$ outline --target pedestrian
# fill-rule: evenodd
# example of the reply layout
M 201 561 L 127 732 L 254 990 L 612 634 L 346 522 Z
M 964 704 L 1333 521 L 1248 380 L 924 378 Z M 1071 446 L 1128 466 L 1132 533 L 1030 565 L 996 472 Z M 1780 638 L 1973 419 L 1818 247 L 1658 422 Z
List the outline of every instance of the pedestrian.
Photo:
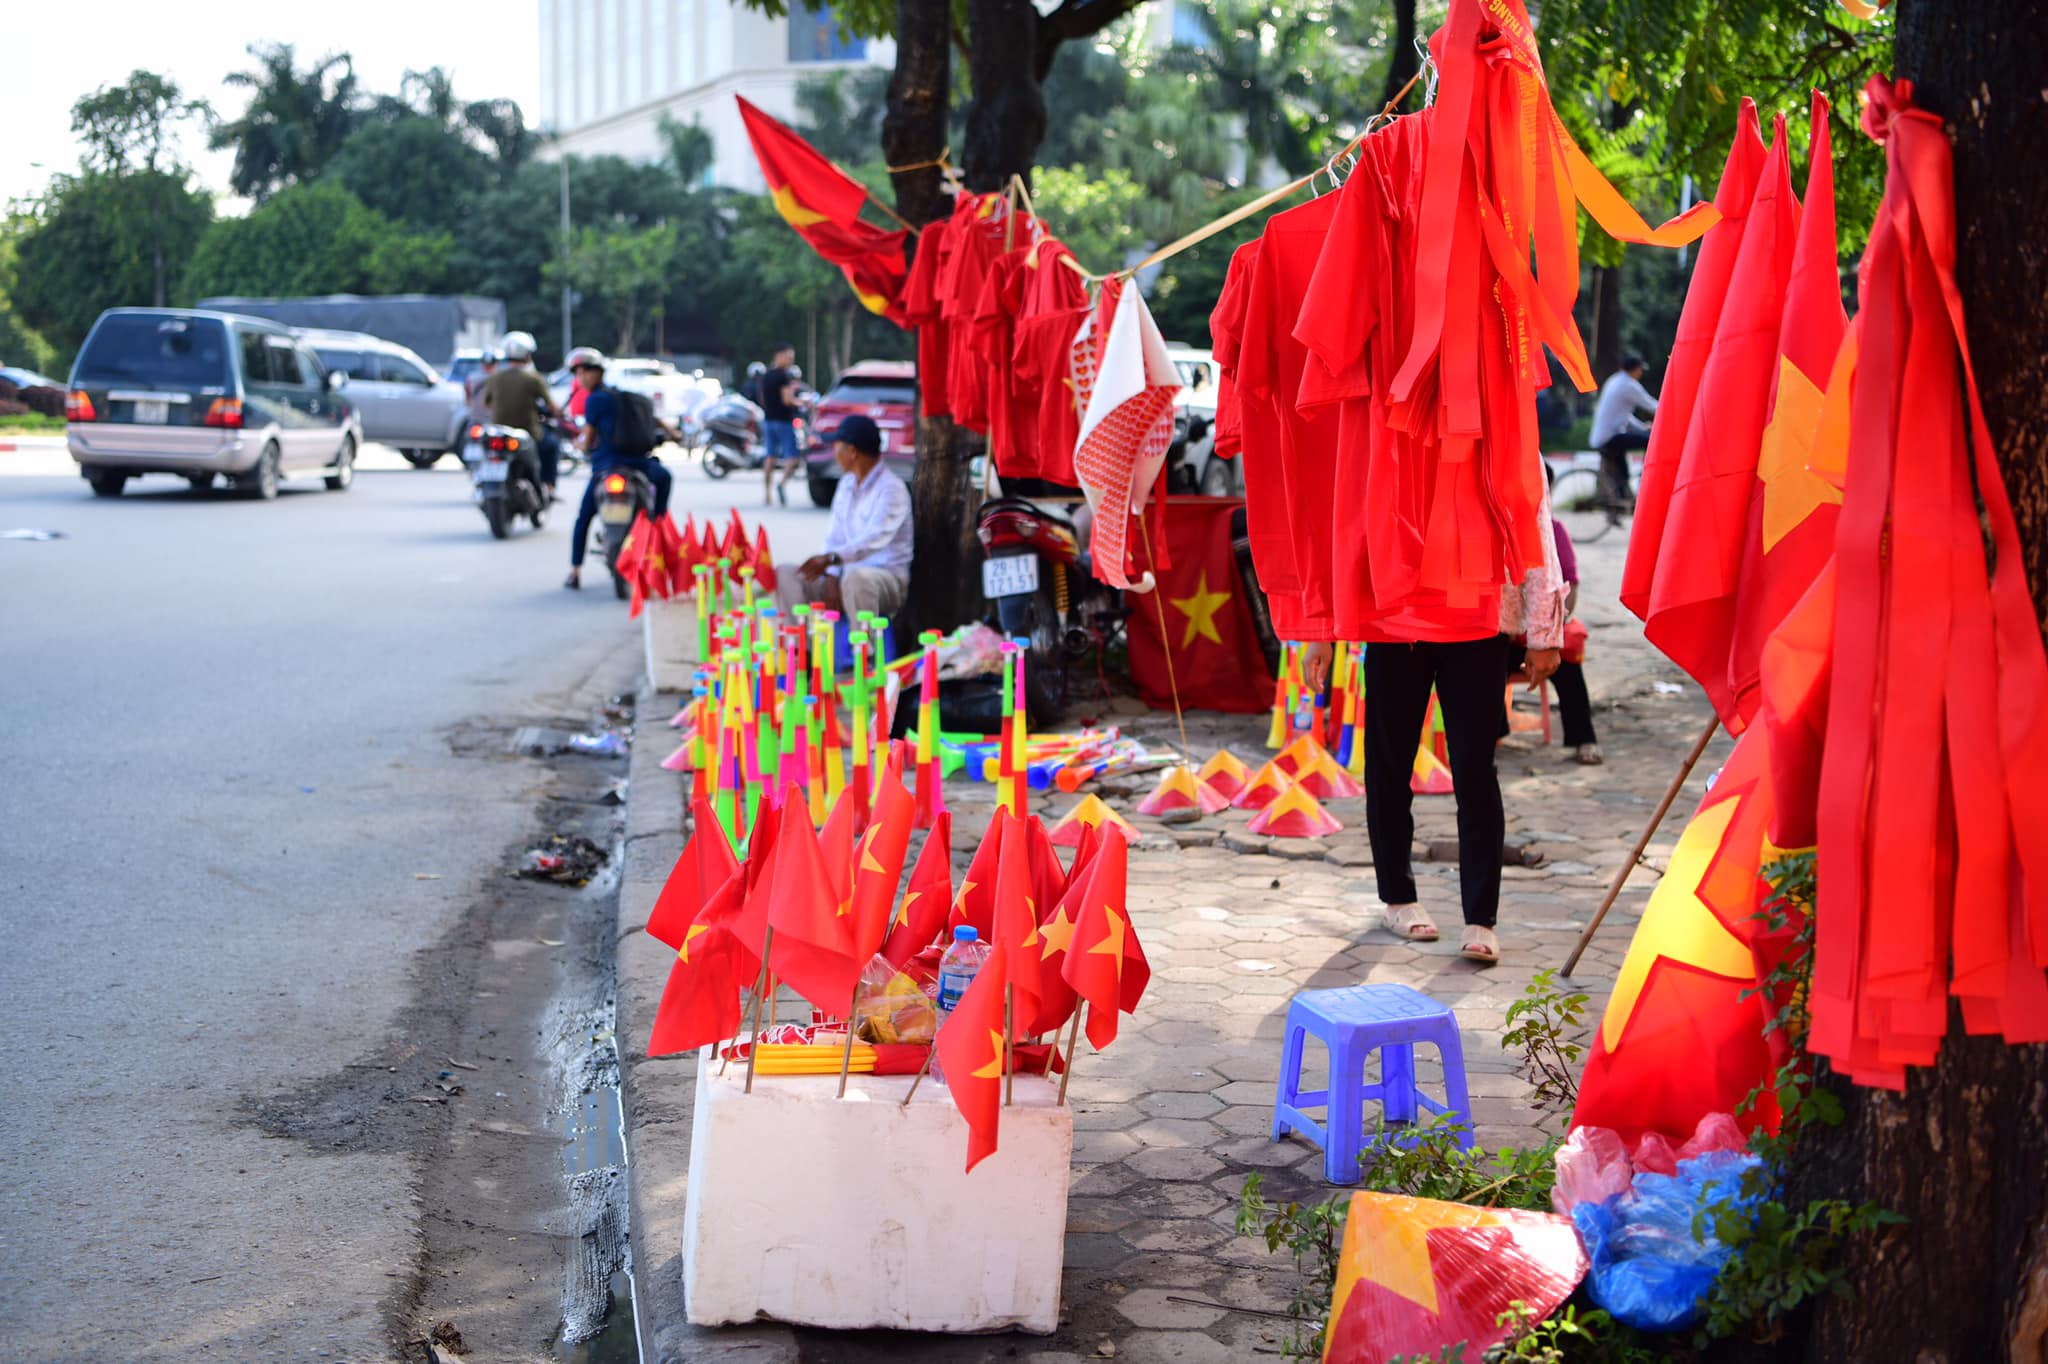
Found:
M 1565 525 L 1553 517 L 1551 524 L 1561 577 L 1566 586 L 1560 660 L 1549 681 L 1556 692 L 1562 724 L 1563 746 L 1582 765 L 1599 765 L 1605 761 L 1597 742 L 1583 666 L 1588 633 L 1584 624 L 1575 617 L 1579 593 L 1579 577 L 1574 546 Z M 1517 639 L 1510 665 L 1521 667 L 1526 640 Z M 1511 731 L 1505 709 L 1498 734 L 1505 740 Z
M 823 550 L 802 563 L 776 565 L 778 602 L 786 613 L 802 602 L 819 603 L 849 618 L 865 610 L 886 618 L 895 616 L 906 599 L 914 540 L 910 495 L 904 482 L 881 462 L 881 432 L 871 418 L 852 414 L 825 436 L 843 473 L 835 490 Z
M 1384 926 L 1407 942 L 1436 941 L 1440 934 L 1429 912 L 1420 905 L 1411 865 L 1414 828 L 1410 779 L 1433 690 L 1442 710 L 1457 812 L 1460 894 L 1464 923 L 1460 955 L 1487 966 L 1499 962 L 1500 948 L 1496 932 L 1506 825 L 1495 759 L 1505 683 L 1520 681 L 1535 689 L 1557 669 L 1563 630 L 1565 593 L 1552 546 L 1545 563 L 1502 592 L 1497 621 L 1472 621 L 1462 629 L 1441 631 L 1442 638 L 1368 641 L 1365 654 L 1367 823 Z M 1316 642 L 1303 653 L 1305 680 L 1318 693 L 1328 685 L 1332 645 Z M 1509 636 L 1527 636 L 1517 664 Z
M 773 364 L 762 377 L 760 406 L 765 419 L 764 505 L 787 504 L 786 485 L 802 462 L 794 424 L 801 413 L 798 396 L 800 391 L 799 373 L 795 369 L 795 347 L 784 343 L 774 351 Z M 779 464 L 784 470 L 779 484 L 774 477 Z
M 589 455 L 589 476 L 572 534 L 571 569 L 563 585 L 569 590 L 580 590 L 580 570 L 586 551 L 589 528 L 596 512 L 599 491 L 605 474 L 619 468 L 631 468 L 645 475 L 652 486 L 654 503 L 650 513 L 657 521 L 666 514 L 673 479 L 659 460 L 650 454 L 621 452 L 613 446 L 620 398 L 604 385 L 607 358 L 592 347 L 577 347 L 566 359 L 577 385 L 585 391 L 583 445 Z M 672 440 L 676 433 L 661 425 Z
M 1628 453 L 1648 447 L 1649 426 L 1636 418 L 1639 411 L 1656 412 L 1657 400 L 1641 383 L 1646 366 L 1641 355 L 1630 353 L 1623 357 L 1622 366 L 1604 382 L 1596 402 L 1589 443 L 1601 454 L 1602 496 L 1603 504 L 1616 509 L 1633 509 Z

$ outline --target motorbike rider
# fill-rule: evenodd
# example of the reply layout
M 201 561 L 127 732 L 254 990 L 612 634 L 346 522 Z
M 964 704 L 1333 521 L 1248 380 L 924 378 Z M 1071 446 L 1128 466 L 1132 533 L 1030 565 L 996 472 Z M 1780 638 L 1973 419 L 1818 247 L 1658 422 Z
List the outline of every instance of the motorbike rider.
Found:
M 542 423 L 542 413 L 551 419 L 559 416 L 559 410 L 532 361 L 536 343 L 530 333 L 515 331 L 506 334 L 499 343 L 505 362 L 487 379 L 480 393 L 493 424 L 525 430 L 534 440 L 539 461 L 538 480 L 544 501 L 553 501 L 560 452 L 558 438 Z
M 589 476 L 572 534 L 570 570 L 563 587 L 580 591 L 580 570 L 585 555 L 590 524 L 595 517 L 599 493 L 605 474 L 621 468 L 637 470 L 647 477 L 653 489 L 654 504 L 649 513 L 657 519 L 666 514 L 673 479 L 661 462 L 651 455 L 623 455 L 609 448 L 616 418 L 616 402 L 613 392 L 603 385 L 608 362 L 604 354 L 591 347 L 578 347 L 567 356 L 567 365 L 585 396 L 583 411 L 585 425 L 581 442 L 589 457 Z M 670 438 L 680 440 L 680 435 L 671 423 L 658 421 Z
M 470 375 L 465 381 L 465 400 L 467 407 L 467 419 L 471 424 L 489 421 L 489 410 L 482 398 L 482 391 L 489 378 L 499 368 L 500 358 L 496 348 L 486 347 L 480 354 L 479 371 Z
M 746 371 L 746 378 L 739 388 L 740 395 L 757 406 L 762 405 L 762 383 L 768 367 L 764 362 L 756 361 L 749 364 Z

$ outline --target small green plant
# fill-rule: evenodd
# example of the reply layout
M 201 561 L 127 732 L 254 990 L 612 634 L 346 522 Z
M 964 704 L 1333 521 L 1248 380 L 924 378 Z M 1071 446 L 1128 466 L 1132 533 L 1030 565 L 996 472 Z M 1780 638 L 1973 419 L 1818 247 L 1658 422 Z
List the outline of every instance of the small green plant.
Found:
M 1521 1052 L 1523 1073 L 1534 1086 L 1533 1098 L 1538 1107 L 1551 1112 L 1568 1112 L 1577 1102 L 1577 1082 L 1587 1034 L 1583 1016 L 1589 999 L 1585 993 L 1558 988 L 1554 969 L 1545 968 L 1535 971 L 1522 996 L 1508 1007 L 1502 1047 Z
M 1269 1253 L 1287 1249 L 1298 1276 L 1294 1293 L 1287 1305 L 1288 1327 L 1280 1344 L 1283 1356 L 1293 1359 L 1320 1359 L 1323 1352 L 1328 1309 L 1334 1292 L 1349 1202 L 1344 1194 L 1312 1206 L 1293 1201 L 1274 1205 L 1263 1198 L 1263 1176 L 1254 1172 L 1245 1179 L 1236 1225 L 1238 1235 L 1264 1239 Z

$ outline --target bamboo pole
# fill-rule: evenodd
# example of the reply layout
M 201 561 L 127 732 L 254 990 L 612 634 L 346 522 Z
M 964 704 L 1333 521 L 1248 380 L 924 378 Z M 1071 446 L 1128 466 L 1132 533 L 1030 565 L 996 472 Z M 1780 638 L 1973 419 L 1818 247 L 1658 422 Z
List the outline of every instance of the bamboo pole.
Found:
M 1068 1085 L 1074 1066 L 1075 1055 L 1081 1023 L 1082 1009 L 1086 1006 L 1084 1002 L 1077 1000 L 1069 1031 L 1066 1049 L 1063 1055 L 1063 1066 L 1057 1099 L 1058 1105 L 1065 1105 Z
M 1014 985 L 1006 983 L 1004 1054 L 1004 1106 L 1011 1106 L 1013 1098 L 1015 1066 L 1014 1061 L 1015 1031 L 1015 1002 Z
M 902 1102 L 902 1106 L 908 1107 L 922 1081 L 932 1068 L 936 1053 L 936 1032 L 935 1030 L 934 1042 L 927 1050 L 927 1055 L 910 1088 Z
M 846 1091 L 854 1042 L 855 1025 L 854 1014 L 858 999 L 859 985 L 858 980 L 855 985 L 846 1018 L 846 1040 L 839 1080 L 838 1098 L 843 1099 Z
M 1719 717 L 1711 719 L 1692 747 L 1627 859 L 1618 870 L 1601 904 L 1564 963 L 1562 973 L 1569 977 L 1619 894 L 1628 878 L 1719 726 Z

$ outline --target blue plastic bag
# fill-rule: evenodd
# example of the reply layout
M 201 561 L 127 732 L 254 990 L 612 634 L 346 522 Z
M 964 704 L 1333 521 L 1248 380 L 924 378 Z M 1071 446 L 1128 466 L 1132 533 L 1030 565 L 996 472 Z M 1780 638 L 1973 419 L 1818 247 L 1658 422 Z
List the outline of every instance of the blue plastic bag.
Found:
M 1741 1195 L 1742 1178 L 1761 1163 L 1749 1152 L 1716 1151 L 1679 1161 L 1675 1175 L 1637 1174 L 1629 1191 L 1598 1203 L 1581 1203 L 1572 1214 L 1589 1256 L 1588 1290 L 1594 1303 L 1625 1324 L 1649 1332 L 1673 1332 L 1693 1324 L 1700 1316 L 1700 1304 L 1733 1251 L 1716 1239 L 1709 1221 L 1694 1235 L 1695 1216 L 1712 1204 L 1732 1201 L 1740 1207 L 1755 1204 Z

